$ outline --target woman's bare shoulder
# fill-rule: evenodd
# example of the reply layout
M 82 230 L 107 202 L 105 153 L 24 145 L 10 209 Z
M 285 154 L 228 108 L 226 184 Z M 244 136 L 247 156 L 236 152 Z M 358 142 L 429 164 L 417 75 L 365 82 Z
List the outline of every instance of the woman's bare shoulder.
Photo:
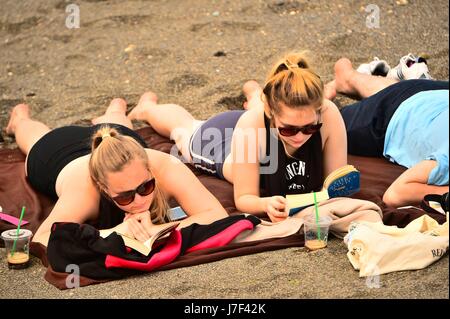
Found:
M 264 126 L 264 109 L 262 108 L 252 108 L 244 113 L 239 119 L 236 126 L 238 128 L 263 128 Z
M 324 129 L 327 131 L 333 130 L 342 120 L 342 117 L 338 108 L 332 101 L 328 100 L 324 100 L 324 102 L 322 106 L 321 115 Z
M 323 146 L 326 142 L 331 136 L 338 137 L 343 137 L 345 140 L 345 125 L 342 118 L 340 111 L 336 105 L 331 101 L 325 99 L 323 104 L 321 113 L 322 121 L 323 125 L 321 131 Z
M 63 217 L 62 221 L 66 220 L 76 222 L 83 222 L 89 219 L 95 219 L 98 213 L 100 193 L 97 187 L 91 177 L 89 170 L 89 157 L 83 157 L 69 163 L 59 175 L 55 186 L 58 197 L 57 205 L 52 213 Z
M 145 150 L 147 154 L 149 162 L 149 165 L 152 170 L 155 170 L 154 174 L 157 175 L 161 174 L 162 171 L 169 169 L 175 165 L 179 165 L 183 163 L 179 158 L 173 155 L 160 151 L 152 149 L 146 148 Z M 173 150 L 177 155 L 178 150 L 174 144 Z
M 74 189 L 83 190 L 76 193 L 80 196 L 90 196 L 97 191 L 97 190 L 90 176 L 89 167 L 89 162 L 90 156 L 86 155 L 78 158 L 72 161 L 63 168 L 58 175 L 55 186 L 56 191 L 59 197 L 65 189 L 74 191 Z
M 333 118 L 337 116 L 338 114 L 340 117 L 340 112 L 338 108 L 335 103 L 327 99 L 324 99 L 324 104 L 323 102 L 321 113 L 323 118 Z
M 176 159 L 176 157 L 168 153 L 161 151 L 153 149 L 147 148 L 145 148 L 145 150 L 149 159 L 149 161 L 154 162 L 162 162 L 166 161 L 170 159 Z M 173 152 L 178 150 L 174 144 Z

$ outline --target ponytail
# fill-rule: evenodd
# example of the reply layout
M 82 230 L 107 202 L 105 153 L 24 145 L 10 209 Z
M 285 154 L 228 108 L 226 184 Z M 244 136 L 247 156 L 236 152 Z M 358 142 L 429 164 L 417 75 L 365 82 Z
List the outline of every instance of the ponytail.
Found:
M 323 101 L 323 94 L 324 86 L 319 76 L 311 69 L 304 52 L 299 53 L 293 53 L 289 54 L 275 64 L 270 73 L 263 90 L 267 114 L 269 117 L 273 114 L 279 114 L 280 110 L 280 103 L 288 107 L 297 108 L 312 106 L 319 111 Z

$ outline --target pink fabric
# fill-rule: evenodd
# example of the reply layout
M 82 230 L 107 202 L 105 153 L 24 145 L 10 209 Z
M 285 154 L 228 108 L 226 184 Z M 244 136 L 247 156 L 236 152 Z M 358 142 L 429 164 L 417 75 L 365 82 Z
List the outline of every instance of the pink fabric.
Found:
M 232 241 L 235 237 L 245 230 L 251 230 L 254 228 L 252 223 L 247 220 L 241 220 L 228 227 L 222 231 L 217 234 L 198 244 L 188 249 L 187 252 L 188 253 L 204 249 L 215 247 L 221 247 L 226 245 Z
M 19 224 L 20 219 L 10 215 L 4 213 L 0 213 L 0 220 L 3 220 L 8 222 L 16 226 L 20 225 Z M 29 223 L 29 222 L 23 219 L 22 218 L 21 226 L 23 226 Z
M 128 260 L 117 257 L 116 256 L 108 255 L 105 260 L 105 264 L 106 268 L 122 268 L 133 269 L 143 271 L 151 271 L 165 265 L 170 263 L 176 259 L 180 255 L 181 249 L 182 238 L 180 230 L 174 230 L 171 234 L 166 243 L 165 247 L 161 251 L 154 254 L 147 263 L 142 263 Z

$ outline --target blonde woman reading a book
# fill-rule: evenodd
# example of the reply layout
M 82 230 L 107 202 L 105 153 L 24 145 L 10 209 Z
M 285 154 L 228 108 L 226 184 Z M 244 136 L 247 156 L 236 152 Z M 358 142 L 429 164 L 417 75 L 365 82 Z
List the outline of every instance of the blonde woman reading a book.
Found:
M 303 53 L 294 53 L 286 56 L 274 65 L 263 89 L 254 81 L 247 82 L 243 87 L 248 101 L 244 106 L 247 110 L 223 112 L 205 121 L 198 121 L 189 112 L 179 105 L 169 104 L 157 104 L 157 97 L 151 92 L 144 94 L 141 101 L 129 115 L 130 120 L 145 120 L 160 134 L 174 140 L 184 159 L 202 171 L 210 173 L 234 184 L 234 197 L 236 206 L 240 211 L 251 214 L 266 212 L 272 221 L 281 221 L 288 217 L 288 209 L 285 195 L 290 194 L 306 193 L 322 190 L 324 178 L 337 169 L 347 164 L 346 133 L 344 123 L 338 109 L 331 101 L 324 99 L 324 86 L 322 80 L 312 68 Z
M 14 107 L 6 131 L 9 135 L 14 135 L 19 148 L 27 155 L 25 168 L 28 180 L 33 188 L 55 200 L 56 204 L 49 215 L 41 225 L 34 236 L 33 241 L 47 245 L 53 223 L 58 222 L 92 223 L 99 229 L 108 229 L 144 242 L 160 230 L 168 220 L 166 215 L 168 210 L 167 200 L 174 197 L 189 217 L 180 222 L 179 228 L 193 223 L 206 224 L 228 216 L 226 212 L 219 202 L 200 182 L 185 164 L 168 154 L 147 148 L 141 137 L 132 130 L 132 123 L 126 116 L 126 102 L 121 99 L 114 99 L 103 116 L 93 120 L 94 125 L 90 127 L 68 126 L 50 130 L 44 123 L 31 119 L 29 105 L 21 104 Z

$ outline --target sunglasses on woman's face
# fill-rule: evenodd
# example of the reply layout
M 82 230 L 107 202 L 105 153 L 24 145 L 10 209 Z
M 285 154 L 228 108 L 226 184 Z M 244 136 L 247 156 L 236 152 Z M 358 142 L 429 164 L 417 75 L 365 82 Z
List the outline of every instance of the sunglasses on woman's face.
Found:
M 280 135 L 287 137 L 291 137 L 297 135 L 299 131 L 306 135 L 311 135 L 319 131 L 322 126 L 323 123 L 318 123 L 316 124 L 310 124 L 305 126 L 297 127 L 291 126 L 293 127 L 279 127 L 277 128 Z
M 125 206 L 130 204 L 134 201 L 135 195 L 136 193 L 140 195 L 141 196 L 147 196 L 151 194 L 154 190 L 155 188 L 155 179 L 153 178 L 147 181 L 146 181 L 140 185 L 134 190 L 129 191 L 121 193 L 117 196 L 113 197 L 111 197 L 115 202 L 121 206 Z

